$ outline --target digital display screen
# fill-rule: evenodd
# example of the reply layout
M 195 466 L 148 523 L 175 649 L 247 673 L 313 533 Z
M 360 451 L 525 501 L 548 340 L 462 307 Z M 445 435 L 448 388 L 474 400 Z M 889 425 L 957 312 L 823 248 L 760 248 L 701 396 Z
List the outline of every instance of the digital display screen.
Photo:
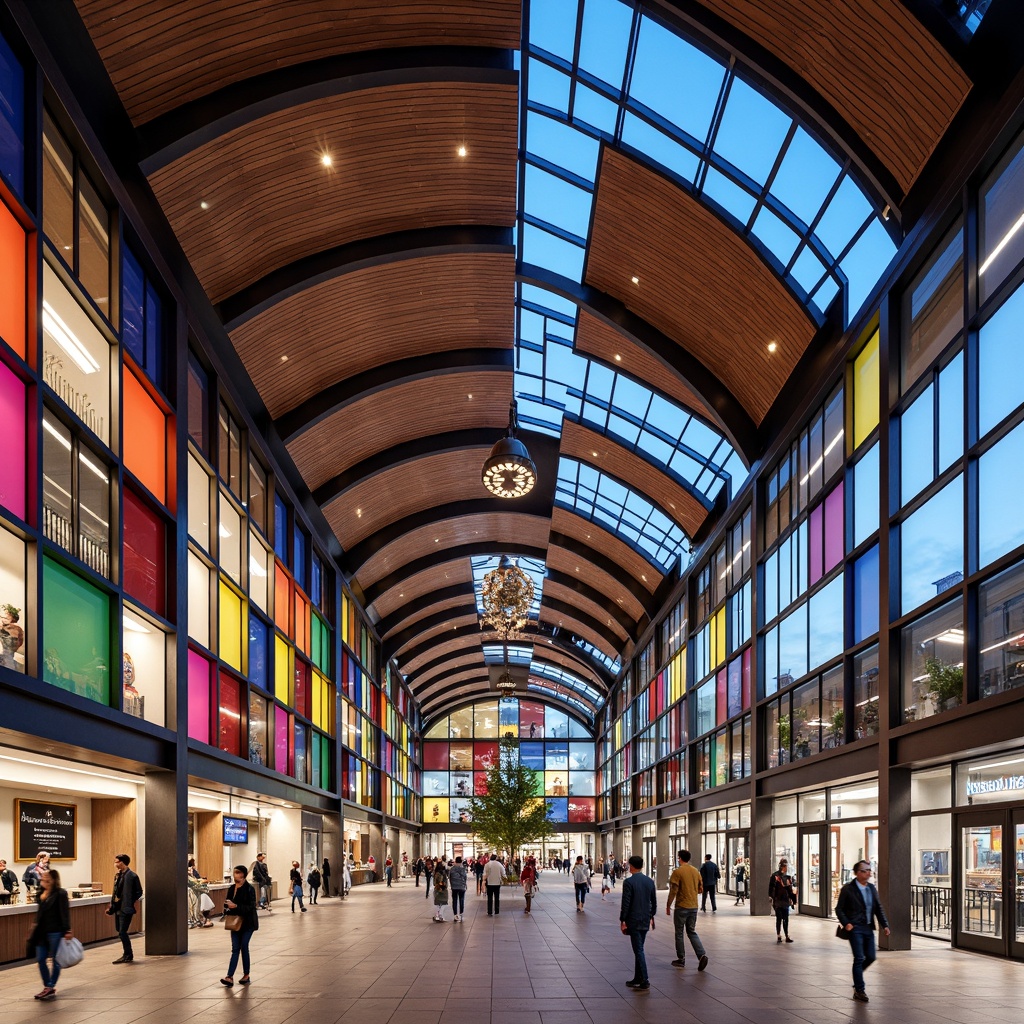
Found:
M 248 820 L 224 816 L 223 821 L 223 842 L 226 844 L 244 844 L 248 843 Z

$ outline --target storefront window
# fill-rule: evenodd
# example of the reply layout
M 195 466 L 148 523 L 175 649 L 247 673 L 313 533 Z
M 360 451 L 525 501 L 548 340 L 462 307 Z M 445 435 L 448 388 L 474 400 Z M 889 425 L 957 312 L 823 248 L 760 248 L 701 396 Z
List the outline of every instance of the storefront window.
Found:
M 210 648 L 210 570 L 202 560 L 190 550 L 188 556 L 188 630 L 189 636 L 204 647 Z
M 221 492 L 219 496 L 219 519 L 218 532 L 221 569 L 237 584 L 241 585 L 241 571 L 243 544 L 241 517 L 225 493 Z
M 267 701 L 254 692 L 250 690 L 249 697 L 249 761 L 254 764 L 266 766 L 267 760 L 268 727 L 267 710 Z
M 1006 570 L 980 586 L 978 599 L 980 628 L 979 649 L 979 695 L 983 698 L 1024 685 L 1024 561 Z
M 26 555 L 24 542 L 8 531 L 0 528 L 0 667 L 23 673 L 26 671 L 27 633 L 27 620 L 25 596 L 25 559 Z
M 932 597 L 962 582 L 964 565 L 963 532 L 963 475 L 959 474 L 905 521 L 900 528 L 901 604 L 903 613 L 909 612 Z
M 47 682 L 107 706 L 111 704 L 110 681 L 110 597 L 49 557 L 43 561 L 44 635 L 43 639 L 44 655 L 43 679 Z M 75 623 L 75 629 L 68 629 L 69 623 Z
M 951 855 L 951 814 L 914 815 L 911 820 L 911 926 L 913 932 L 946 939 L 950 937 L 952 914 Z M 948 773 L 947 769 L 946 803 L 948 803 Z
M 255 530 L 250 527 L 249 546 L 249 595 L 253 603 L 264 612 L 269 612 L 269 586 L 271 563 L 271 557 L 269 552 L 264 546 Z
M 241 427 L 224 402 L 220 402 L 218 430 L 219 448 L 218 470 L 221 479 L 235 496 L 240 496 L 241 462 Z
M 190 354 L 188 361 L 188 425 L 189 435 L 203 455 L 210 456 L 209 446 L 210 442 L 208 382 L 207 374 Z
M 1024 757 L 995 755 L 957 766 L 956 800 L 957 806 L 972 806 L 1021 800 L 1024 796 Z
M 960 705 L 964 696 L 963 647 L 964 639 L 962 602 L 956 600 L 939 608 L 903 629 L 901 639 L 901 672 L 903 691 L 904 720 L 909 722 L 930 716 Z
M 978 464 L 978 532 L 979 566 L 983 567 L 1024 543 L 1024 518 L 1015 512 L 1024 494 L 1020 481 L 1020 467 L 1024 458 L 1024 424 L 1020 424 L 982 455 Z
M 952 771 L 949 765 L 937 768 L 915 771 L 911 778 L 911 806 L 913 812 L 950 808 L 952 800 Z
M 266 535 L 267 531 L 267 510 L 268 476 L 254 455 L 250 454 L 249 465 L 249 493 L 248 512 L 252 522 Z
M 127 713 L 157 725 L 165 725 L 166 654 L 167 638 L 165 633 L 126 605 L 123 617 L 123 639 L 122 708 Z
M 793 758 L 798 759 L 817 753 L 820 748 L 820 735 L 821 715 L 819 682 L 816 678 L 793 690 Z
M 68 265 L 73 269 L 75 265 L 74 236 L 74 158 L 71 148 L 53 123 L 47 111 L 44 115 L 43 150 L 43 227 L 46 235 Z
M 1021 216 L 1024 211 L 1024 149 L 1019 143 L 1000 163 L 982 186 L 979 195 L 979 296 L 982 301 L 992 294 L 1024 256 L 1024 235 L 1018 229 Z
M 859 739 L 878 734 L 880 717 L 879 686 L 878 645 L 874 645 L 854 657 L 854 738 Z

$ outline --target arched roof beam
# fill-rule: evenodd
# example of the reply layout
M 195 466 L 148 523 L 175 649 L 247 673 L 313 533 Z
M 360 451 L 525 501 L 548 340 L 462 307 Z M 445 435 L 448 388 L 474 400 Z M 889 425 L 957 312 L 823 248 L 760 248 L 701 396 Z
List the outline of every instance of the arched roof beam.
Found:
M 425 257 L 465 254 L 514 254 L 511 228 L 468 225 L 453 225 L 402 231 L 359 240 L 302 258 L 273 271 L 251 285 L 224 299 L 217 307 L 226 329 L 231 332 L 285 299 L 325 282 L 362 270 Z
M 597 547 L 592 547 L 573 538 L 553 530 L 549 539 L 549 545 L 559 547 L 579 558 L 588 562 L 620 582 L 625 589 L 642 604 L 650 616 L 651 612 L 652 593 L 615 561 L 602 553 Z M 642 551 L 638 553 L 651 565 L 652 571 L 661 574 L 661 570 L 648 560 Z M 599 527 L 601 523 L 594 523 L 595 527 Z
M 520 262 L 517 266 L 517 279 L 548 290 L 569 300 L 635 343 L 664 365 L 666 371 L 677 375 L 706 402 L 708 409 L 715 415 L 715 423 L 749 466 L 757 460 L 763 448 L 760 434 L 753 420 L 738 400 L 715 373 L 672 339 L 630 310 L 619 300 L 606 293 L 539 266 Z
M 425 594 L 403 605 L 389 616 L 378 620 L 376 627 L 378 635 L 387 643 L 387 637 L 410 618 L 440 603 L 456 597 L 465 597 L 475 603 L 475 586 L 471 583 L 460 583 Z
M 277 419 L 274 424 L 280 436 L 287 445 L 310 429 L 347 406 L 372 395 L 396 386 L 433 377 L 439 374 L 474 373 L 494 371 L 505 373 L 513 366 L 513 351 L 503 349 L 472 349 L 428 354 L 385 364 L 332 385 Z
M 312 101 L 382 87 L 422 83 L 454 82 L 514 85 L 518 82 L 511 49 L 469 46 L 434 46 L 386 49 L 337 55 L 276 69 L 244 79 L 158 116 L 139 128 L 140 165 L 147 176 L 208 143 L 258 119 Z
M 418 677 L 419 685 L 425 688 L 433 681 L 446 673 L 471 666 L 481 669 L 486 668 L 486 663 L 480 650 L 473 650 L 468 652 L 461 652 L 454 654 L 441 665 L 437 667 L 427 674 L 420 673 Z

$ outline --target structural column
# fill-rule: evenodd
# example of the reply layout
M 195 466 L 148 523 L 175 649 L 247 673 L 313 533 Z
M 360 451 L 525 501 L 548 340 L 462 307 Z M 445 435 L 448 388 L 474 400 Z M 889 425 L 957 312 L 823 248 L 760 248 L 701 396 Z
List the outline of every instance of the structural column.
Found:
M 140 876 L 144 891 L 146 955 L 177 955 L 188 951 L 187 898 L 187 777 L 183 772 L 159 771 L 147 775 L 145 789 L 145 862 L 141 866 Z

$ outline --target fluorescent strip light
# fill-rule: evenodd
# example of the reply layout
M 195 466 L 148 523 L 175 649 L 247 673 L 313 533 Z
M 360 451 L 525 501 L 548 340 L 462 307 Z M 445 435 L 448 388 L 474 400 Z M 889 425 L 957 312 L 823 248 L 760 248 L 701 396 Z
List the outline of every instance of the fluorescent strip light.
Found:
M 1021 228 L 1024 227 L 1024 214 L 1023 212 L 1014 224 L 1013 224 L 995 248 L 982 264 L 979 271 L 979 276 L 985 273 L 992 264 Z
M 48 302 L 44 298 L 43 305 L 43 323 L 44 329 L 71 358 L 84 373 L 89 374 L 96 372 L 100 369 L 100 365 L 94 358 Z
M 983 649 L 978 653 L 984 654 L 1012 644 L 1023 639 L 1024 639 L 1024 633 L 1020 633 L 1014 636 L 1004 639 L 1004 640 Z
M 252 555 L 250 555 L 250 559 L 249 566 L 251 574 L 257 577 L 266 578 L 268 574 L 266 570 L 258 563 Z
M 843 431 L 841 430 L 833 439 L 823 453 L 812 465 L 806 475 L 799 481 L 802 486 L 807 483 L 810 477 L 822 464 L 825 458 L 829 455 L 836 445 L 843 438 Z
M 972 773 L 1005 766 L 1010 765 L 1021 764 L 1024 759 L 1018 758 L 977 766 L 967 766 L 967 770 Z

